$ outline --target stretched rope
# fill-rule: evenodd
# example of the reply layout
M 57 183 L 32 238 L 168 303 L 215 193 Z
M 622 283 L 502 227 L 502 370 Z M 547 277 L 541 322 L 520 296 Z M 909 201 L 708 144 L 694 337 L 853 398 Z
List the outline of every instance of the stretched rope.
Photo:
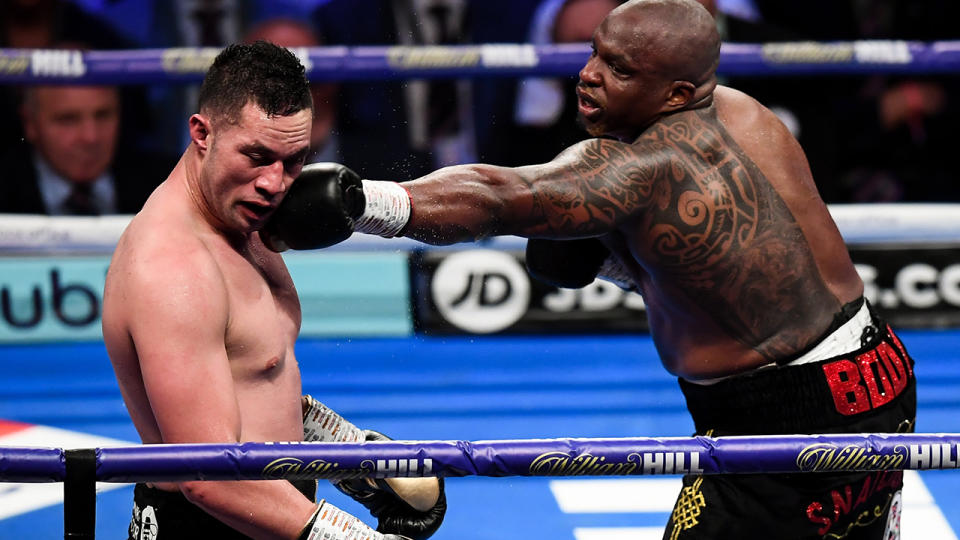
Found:
M 543 45 L 523 44 L 488 44 L 449 46 L 334 46 L 291 49 L 303 63 L 311 80 L 380 80 L 389 79 L 512 76 L 571 76 L 577 73 L 590 54 L 589 45 L 580 43 Z M 920 42 L 893 40 L 838 42 L 791 42 L 758 44 L 726 43 L 722 46 L 718 72 L 722 75 L 806 75 L 884 73 L 948 73 L 960 71 L 960 41 Z M 0 49 L 0 84 L 30 84 L 56 82 L 83 84 L 187 84 L 199 82 L 220 48 L 169 48 L 101 51 L 22 49 Z
M 954 469 L 960 467 L 960 434 L 849 434 L 734 437 L 568 439 L 546 439 L 483 441 L 405 441 L 350 443 L 270 443 L 150 445 L 96 449 L 98 482 L 180 481 L 198 479 L 214 480 L 383 477 L 414 476 L 627 476 L 685 474 L 838 472 L 917 469 Z M 55 449 L 0 448 L 0 481 L 52 482 L 63 481 L 63 452 Z

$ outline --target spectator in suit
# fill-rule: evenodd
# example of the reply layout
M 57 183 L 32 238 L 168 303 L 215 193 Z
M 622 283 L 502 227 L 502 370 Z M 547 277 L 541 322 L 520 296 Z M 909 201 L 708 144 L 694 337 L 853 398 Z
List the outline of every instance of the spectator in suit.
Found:
M 136 213 L 172 164 L 172 160 L 132 151 L 117 151 L 121 111 L 119 91 L 113 87 L 79 86 L 34 86 L 25 88 L 21 114 L 25 140 L 8 148 L 3 158 L 7 170 L 0 180 L 0 212 L 57 215 L 91 215 Z
M 0 0 L 0 48 L 38 48 L 43 49 L 66 48 L 102 50 L 132 49 L 139 45 L 125 37 L 106 20 L 96 13 L 88 11 L 75 2 L 64 0 Z M 124 110 L 121 128 L 129 145 L 141 148 L 156 148 L 153 144 L 155 137 L 155 122 L 145 88 L 141 86 L 125 86 L 120 89 L 121 106 Z M 23 96 L 20 87 L 9 85 L 0 85 L 0 148 L 5 148 L 20 141 L 24 136 L 18 113 Z

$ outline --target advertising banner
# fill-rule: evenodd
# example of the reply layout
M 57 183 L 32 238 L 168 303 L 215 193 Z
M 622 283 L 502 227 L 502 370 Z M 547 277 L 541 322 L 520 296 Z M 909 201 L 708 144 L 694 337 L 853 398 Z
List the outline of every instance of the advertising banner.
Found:
M 648 330 L 645 306 L 640 294 L 625 291 L 600 279 L 581 289 L 560 289 L 535 280 L 526 272 L 522 251 L 501 251 L 481 249 L 461 250 L 426 250 L 415 253 L 411 260 L 415 309 L 415 323 L 419 331 L 429 334 L 463 333 L 474 334 L 500 333 L 643 332 Z M 852 246 L 850 252 L 858 272 L 864 280 L 866 296 L 889 322 L 896 327 L 935 327 L 960 326 L 960 247 L 955 244 L 927 245 L 864 244 Z
M 406 252 L 374 253 L 333 253 L 304 252 L 283 254 L 300 297 L 302 312 L 302 337 L 348 336 L 403 336 L 414 333 L 410 307 L 408 265 Z M 91 256 L 30 256 L 0 257 L 0 343 L 27 343 L 93 341 L 102 339 L 101 322 L 104 283 L 110 259 L 108 255 Z

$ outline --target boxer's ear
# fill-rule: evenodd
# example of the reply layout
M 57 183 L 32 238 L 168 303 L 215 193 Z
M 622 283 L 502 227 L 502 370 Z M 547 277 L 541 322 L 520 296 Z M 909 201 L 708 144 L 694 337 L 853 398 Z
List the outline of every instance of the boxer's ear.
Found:
M 690 81 L 673 81 L 670 85 L 663 105 L 661 109 L 662 114 L 676 111 L 682 109 L 692 102 L 696 91 L 696 87 Z
M 197 113 L 192 115 L 188 121 L 189 132 L 192 144 L 196 145 L 201 152 L 205 152 L 209 146 L 209 140 L 211 133 L 211 123 L 209 118 L 201 114 Z

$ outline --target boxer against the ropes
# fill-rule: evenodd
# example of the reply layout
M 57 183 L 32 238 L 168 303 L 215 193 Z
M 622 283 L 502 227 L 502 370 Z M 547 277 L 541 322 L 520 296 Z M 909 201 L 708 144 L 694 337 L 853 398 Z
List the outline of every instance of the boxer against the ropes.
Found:
M 265 248 L 257 233 L 301 170 L 310 143 L 312 103 L 303 67 L 287 49 L 261 42 L 226 48 L 215 60 L 200 89 L 199 112 L 188 119 L 191 142 L 175 169 L 128 225 L 116 248 L 104 288 L 103 336 L 129 413 L 144 444 L 167 443 L 329 440 L 323 427 L 335 423 L 351 434 L 350 441 L 362 441 L 367 434 L 301 392 L 300 371 L 293 351 L 301 320 L 298 296 L 281 256 Z M 434 477 L 372 482 L 361 480 L 338 482 L 335 486 L 367 506 L 378 520 L 377 531 L 327 501 L 314 502 L 316 481 L 195 481 L 136 485 L 128 538 L 139 540 L 228 539 L 391 540 L 428 538 L 440 524 L 446 506 L 441 483 Z
M 863 300 L 863 288 L 837 228 L 817 192 L 801 147 L 771 112 L 745 94 L 716 84 L 720 42 L 713 18 L 694 0 L 633 0 L 612 11 L 593 34 L 593 53 L 582 70 L 577 90 L 580 116 L 592 139 L 570 147 L 546 164 L 514 168 L 472 164 L 445 168 L 405 184 L 363 180 L 344 166 L 329 164 L 306 168 L 261 234 L 272 249 L 321 247 L 341 241 L 354 230 L 386 236 L 402 235 L 432 244 L 446 244 L 498 235 L 528 236 L 527 265 L 536 276 L 561 286 L 583 286 L 599 275 L 644 295 L 652 335 L 665 368 L 678 376 L 698 433 L 715 435 L 910 431 L 916 414 L 912 362 L 898 339 Z M 888 509 L 900 499 L 901 472 L 847 474 L 688 476 L 665 531 L 665 538 L 889 538 L 900 529 Z

